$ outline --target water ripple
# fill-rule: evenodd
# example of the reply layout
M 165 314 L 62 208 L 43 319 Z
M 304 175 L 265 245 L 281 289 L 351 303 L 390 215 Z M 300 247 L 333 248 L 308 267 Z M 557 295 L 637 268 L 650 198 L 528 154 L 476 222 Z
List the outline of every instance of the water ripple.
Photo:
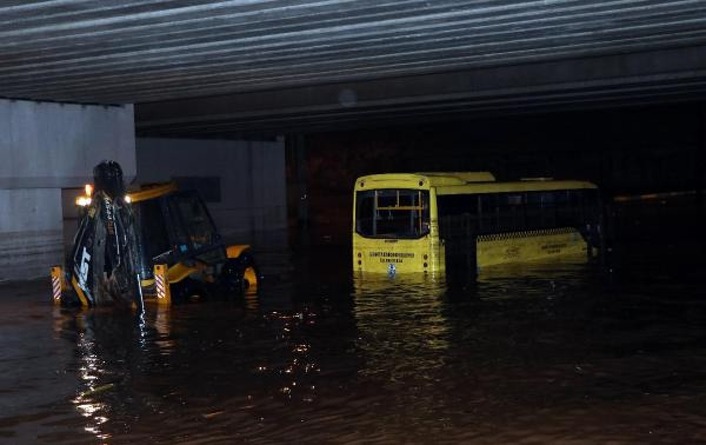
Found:
M 27 283 L 0 287 L 0 442 L 19 444 L 127 444 L 139 442 L 161 444 L 303 443 L 380 444 L 415 443 L 476 443 L 480 444 L 697 443 L 706 441 L 706 413 L 702 394 L 706 394 L 706 335 L 702 327 L 706 316 L 702 287 L 691 272 L 679 275 L 680 268 L 657 270 L 646 258 L 618 276 L 590 265 L 552 264 L 494 270 L 469 283 L 451 285 L 432 277 L 350 277 L 346 252 L 323 255 L 324 265 L 293 263 L 282 253 L 281 276 L 274 268 L 257 301 L 209 302 L 165 309 L 150 307 L 144 315 L 103 310 L 69 311 L 49 306 L 47 282 Z

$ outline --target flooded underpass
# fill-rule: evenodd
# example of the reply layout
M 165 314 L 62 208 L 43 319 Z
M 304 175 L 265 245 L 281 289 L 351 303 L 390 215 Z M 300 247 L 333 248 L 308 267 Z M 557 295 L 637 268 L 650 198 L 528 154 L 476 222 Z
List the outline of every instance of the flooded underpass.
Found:
M 706 443 L 706 311 L 700 251 L 635 251 L 623 254 L 612 265 L 551 263 L 493 272 L 475 282 L 449 288 L 439 281 L 395 278 L 363 279 L 351 276 L 348 249 L 326 248 L 308 253 L 266 252 L 259 256 L 265 277 L 259 297 L 235 301 L 213 301 L 161 309 L 149 307 L 144 315 L 110 310 L 69 310 L 51 306 L 49 280 L 3 284 L 0 288 L 0 443 L 25 444 L 167 443 L 202 444 L 354 443 L 603 444 Z

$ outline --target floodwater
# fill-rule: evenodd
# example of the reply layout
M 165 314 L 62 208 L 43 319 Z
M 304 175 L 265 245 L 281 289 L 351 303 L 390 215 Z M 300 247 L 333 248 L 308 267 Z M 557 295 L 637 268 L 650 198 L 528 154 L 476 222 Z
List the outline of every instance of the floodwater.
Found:
M 144 315 L 106 310 L 67 310 L 51 306 L 49 280 L 0 286 L 0 444 L 271 444 L 294 443 L 385 444 L 468 443 L 477 444 L 615 444 L 706 443 L 706 297 L 702 282 L 703 264 L 677 250 L 624 252 L 609 266 L 551 263 L 497 271 L 472 283 L 450 289 L 432 279 L 359 279 L 349 273 L 350 250 L 330 247 L 302 253 L 263 251 L 259 257 L 266 279 L 259 297 L 238 301 L 212 301 L 160 310 L 150 306 Z

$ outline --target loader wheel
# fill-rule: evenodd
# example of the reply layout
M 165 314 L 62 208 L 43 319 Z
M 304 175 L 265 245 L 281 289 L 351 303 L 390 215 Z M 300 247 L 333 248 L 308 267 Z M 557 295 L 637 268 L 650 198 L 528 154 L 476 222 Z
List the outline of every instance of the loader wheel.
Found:
M 181 304 L 196 300 L 204 300 L 208 298 L 208 293 L 204 285 L 196 279 L 186 278 L 179 282 L 171 284 L 171 292 L 172 302 L 175 304 Z
M 257 293 L 258 289 L 259 281 L 259 272 L 255 264 L 253 259 L 248 255 L 247 260 L 243 265 L 242 274 L 242 288 L 243 294 L 249 295 L 253 295 Z
M 259 271 L 252 257 L 249 253 L 244 253 L 234 259 L 229 259 L 223 267 L 221 278 L 221 286 L 225 294 L 229 296 L 236 296 L 253 295 L 257 293 L 260 279 Z

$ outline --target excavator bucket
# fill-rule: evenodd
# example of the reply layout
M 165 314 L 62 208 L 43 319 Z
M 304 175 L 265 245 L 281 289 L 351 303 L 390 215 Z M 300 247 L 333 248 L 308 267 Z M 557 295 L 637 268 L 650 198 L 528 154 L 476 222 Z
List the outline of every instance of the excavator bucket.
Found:
M 95 187 L 90 202 L 84 209 L 83 214 L 66 267 L 68 290 L 62 293 L 63 303 L 70 305 L 94 306 L 111 305 L 131 305 L 140 304 L 139 277 L 136 262 L 139 241 L 130 204 L 125 199 L 125 188 L 122 182 L 122 172 L 119 165 L 112 161 L 104 161 L 94 169 Z

